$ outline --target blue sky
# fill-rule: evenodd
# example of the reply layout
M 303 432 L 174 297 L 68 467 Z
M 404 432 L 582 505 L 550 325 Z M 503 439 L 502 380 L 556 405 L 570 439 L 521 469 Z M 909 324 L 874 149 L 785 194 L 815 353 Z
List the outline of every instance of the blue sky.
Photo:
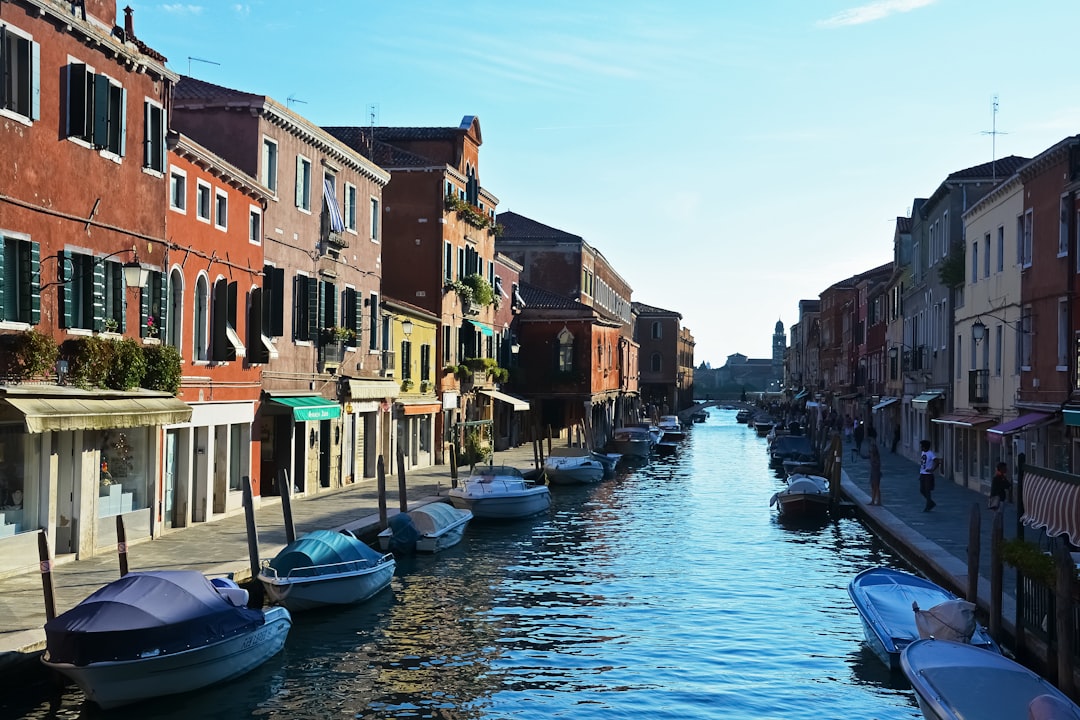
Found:
M 798 299 L 816 296 L 831 283 L 891 260 L 894 217 L 908 214 L 913 198 L 929 196 L 950 172 L 1012 154 L 1030 157 L 1080 129 L 1080 95 L 1075 67 L 1075 28 L 1080 26 L 1080 3 L 1051 0 L 961 2 L 957 0 L 766 0 L 754 1 L 547 0 L 541 2 L 312 0 L 133 2 L 136 36 L 168 57 L 171 69 L 214 83 L 271 96 L 321 125 L 370 124 L 401 126 L 456 126 L 464 115 L 479 116 L 483 138 L 480 182 L 500 199 L 500 207 L 582 236 L 602 252 L 634 289 L 633 299 L 680 312 L 696 339 L 696 361 L 721 365 L 731 352 L 767 358 L 775 321 L 796 322 Z M 991 138 L 993 96 L 999 98 L 996 144 Z

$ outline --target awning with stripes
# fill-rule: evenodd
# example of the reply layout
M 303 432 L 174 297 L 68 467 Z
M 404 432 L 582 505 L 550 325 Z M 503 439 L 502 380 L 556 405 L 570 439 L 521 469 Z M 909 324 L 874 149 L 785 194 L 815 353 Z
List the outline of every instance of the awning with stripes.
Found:
M 324 195 L 329 214 L 331 230 L 335 232 L 344 232 L 345 228 L 341 211 L 336 199 L 336 194 L 332 178 L 325 178 L 323 187 Z
M 940 417 L 932 418 L 932 422 L 940 424 L 945 424 L 969 428 L 992 423 L 997 422 L 998 418 L 979 415 L 959 413 L 944 415 Z
M 1066 535 L 1073 545 L 1080 544 L 1080 476 L 1047 469 L 1029 466 L 1025 470 L 1020 493 L 1024 511 L 1021 520 L 1027 526 L 1043 530 L 1051 537 Z

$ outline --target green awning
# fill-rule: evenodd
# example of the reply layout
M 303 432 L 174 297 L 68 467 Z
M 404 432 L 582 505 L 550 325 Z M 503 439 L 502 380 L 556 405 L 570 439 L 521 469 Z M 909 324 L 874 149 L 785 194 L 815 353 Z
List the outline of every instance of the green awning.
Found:
M 485 336 L 489 337 L 494 335 L 492 327 L 482 323 L 475 321 L 470 320 L 469 322 L 478 330 Z
M 3 400 L 21 416 L 28 433 L 41 433 L 55 431 L 87 430 L 167 425 L 189 422 L 192 412 L 191 407 L 178 399 L 165 397 L 42 397 L 9 395 Z
M 325 420 L 340 418 L 341 406 L 335 402 L 319 396 L 298 396 L 296 397 L 274 397 L 272 402 L 292 409 L 293 417 L 295 421 Z
M 1075 427 L 1080 426 L 1080 409 L 1064 409 L 1062 411 L 1064 418 L 1064 424 L 1067 426 L 1071 426 Z

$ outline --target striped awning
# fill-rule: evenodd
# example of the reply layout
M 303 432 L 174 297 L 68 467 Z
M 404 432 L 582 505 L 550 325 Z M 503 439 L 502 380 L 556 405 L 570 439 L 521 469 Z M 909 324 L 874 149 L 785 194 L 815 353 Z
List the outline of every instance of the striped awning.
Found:
M 344 232 L 345 228 L 341 211 L 336 199 L 336 194 L 332 178 L 324 178 L 323 192 L 329 214 L 331 229 L 334 232 Z
M 1021 490 L 1021 498 L 1024 510 L 1021 520 L 1027 526 L 1038 529 L 1043 529 L 1051 537 L 1066 535 L 1074 545 L 1080 544 L 1080 476 L 1037 467 L 1029 467 L 1025 470 Z
M 933 423 L 952 425 L 956 426 L 969 428 L 992 423 L 997 422 L 998 418 L 972 414 L 960 413 L 944 415 L 940 417 L 932 418 Z

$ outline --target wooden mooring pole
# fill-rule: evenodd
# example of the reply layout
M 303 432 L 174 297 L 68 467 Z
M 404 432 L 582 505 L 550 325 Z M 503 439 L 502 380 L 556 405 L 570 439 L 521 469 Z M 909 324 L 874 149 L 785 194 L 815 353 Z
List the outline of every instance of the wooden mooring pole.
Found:
M 967 590 L 966 599 L 970 602 L 977 605 L 978 599 L 978 591 L 981 537 L 981 510 L 978 503 L 973 503 L 970 511 L 969 536 L 967 547 Z
M 398 494 L 399 492 L 399 506 L 400 512 L 404 513 L 408 511 L 408 502 L 406 484 L 405 459 L 404 453 L 399 450 L 397 456 Z
M 56 616 L 55 592 L 52 577 L 52 563 L 48 538 L 45 530 L 40 530 L 38 536 L 39 564 L 42 580 L 44 596 L 46 620 L 51 622 Z
M 1055 541 L 1056 581 L 1055 615 L 1057 639 L 1056 643 L 1058 686 L 1068 697 L 1075 697 L 1075 690 L 1073 678 L 1073 658 L 1074 606 L 1072 591 L 1075 583 L 1076 569 L 1063 537 L 1058 537 Z
M 280 495 L 282 507 L 284 524 L 287 544 L 290 544 L 296 540 L 295 529 L 291 506 L 291 496 L 292 488 L 287 468 L 281 468 L 278 473 L 278 487 Z
M 451 488 L 458 488 L 457 446 L 455 443 L 451 443 L 450 448 L 450 461 L 451 483 Z
M 248 550 L 251 575 L 253 580 L 257 580 L 259 572 L 259 555 L 253 496 L 250 477 L 243 476 L 242 483 Z
M 1004 524 L 1003 512 L 999 512 L 994 515 L 991 532 L 990 600 L 989 615 L 989 631 L 992 637 L 1000 642 L 1002 637 L 1003 603 L 1002 599 L 1004 564 L 1003 560 Z
M 122 514 L 115 517 L 117 541 L 117 548 L 119 561 L 120 577 L 124 577 L 129 572 L 126 537 L 126 533 Z
M 384 529 L 388 527 L 388 516 L 386 496 L 386 488 L 385 465 L 384 457 L 380 455 L 377 461 L 377 487 L 379 518 L 379 524 L 380 530 Z

